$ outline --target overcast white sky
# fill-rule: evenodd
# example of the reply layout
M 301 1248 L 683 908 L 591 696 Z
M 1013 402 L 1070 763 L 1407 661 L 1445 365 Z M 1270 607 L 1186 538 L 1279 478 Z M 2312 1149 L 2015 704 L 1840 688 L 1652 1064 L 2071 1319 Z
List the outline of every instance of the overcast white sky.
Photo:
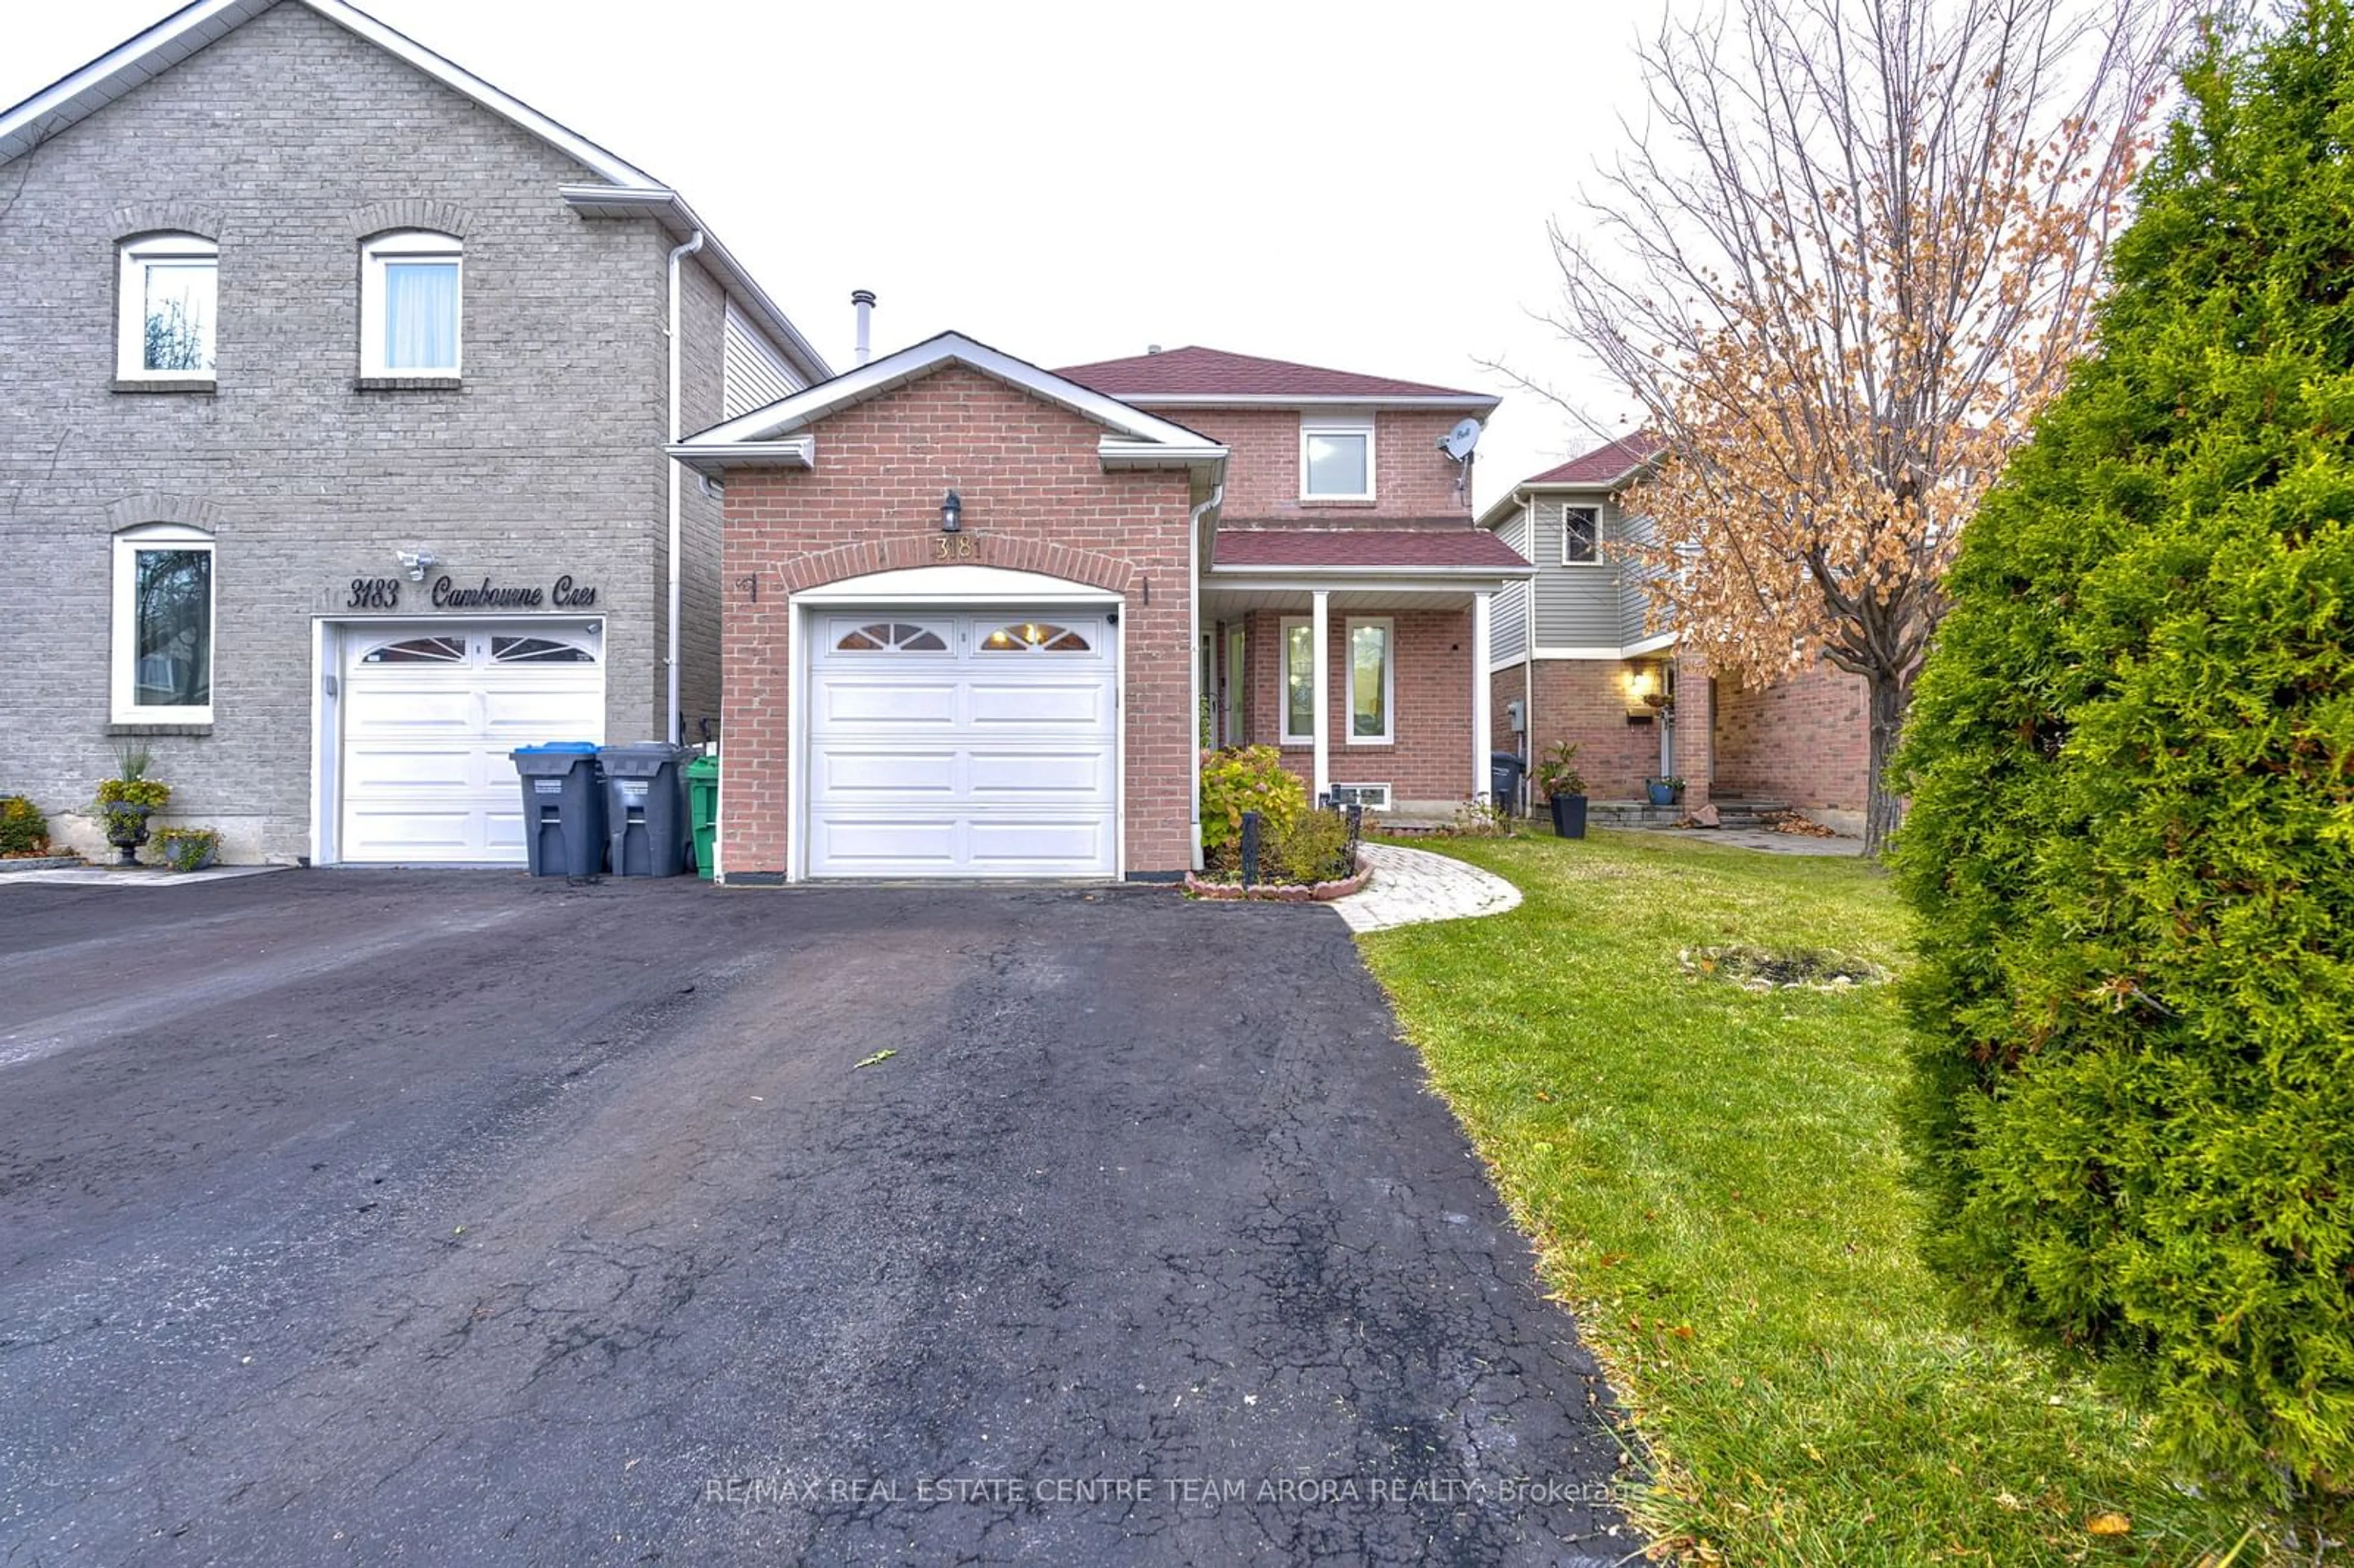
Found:
M 682 190 L 838 369 L 852 363 L 850 290 L 875 289 L 878 351 L 953 328 L 1047 367 L 1192 344 L 1505 394 L 1480 450 L 1476 489 L 1482 507 L 1525 474 L 1595 443 L 1558 410 L 1478 365 L 1500 359 L 1560 387 L 1616 433 L 1630 410 L 1537 320 L 1558 293 L 1546 220 L 1570 217 L 1632 101 L 1631 44 L 1662 3 L 1228 3 L 1119 7 L 1099 4 L 746 3 L 742 0 L 366 0 L 363 8 Z M 0 105 L 16 102 L 168 14 L 169 0 L 1 0 Z

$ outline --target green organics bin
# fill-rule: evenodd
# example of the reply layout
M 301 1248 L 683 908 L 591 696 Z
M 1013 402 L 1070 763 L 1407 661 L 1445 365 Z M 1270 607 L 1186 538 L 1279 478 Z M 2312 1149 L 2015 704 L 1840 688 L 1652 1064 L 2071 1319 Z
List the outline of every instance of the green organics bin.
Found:
M 685 766 L 684 774 L 688 796 L 694 857 L 698 878 L 709 880 L 713 875 L 720 769 L 718 757 L 707 754 L 695 757 Z

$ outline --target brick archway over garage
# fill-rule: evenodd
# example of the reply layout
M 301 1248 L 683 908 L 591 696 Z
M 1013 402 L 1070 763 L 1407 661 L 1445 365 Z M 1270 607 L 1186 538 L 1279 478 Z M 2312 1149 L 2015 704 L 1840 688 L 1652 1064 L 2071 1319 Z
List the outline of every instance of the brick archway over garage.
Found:
M 1127 596 L 1140 573 L 1129 559 L 1062 545 L 1050 540 L 973 530 L 961 536 L 971 544 L 974 555 L 956 557 L 957 564 L 980 564 L 1033 572 Z M 881 572 L 947 564 L 938 541 L 947 536 L 935 533 L 928 535 L 904 535 L 817 551 L 781 561 L 770 570 L 775 586 L 789 594 Z
M 1105 427 L 961 364 L 951 363 L 812 422 L 813 468 L 731 467 L 726 473 L 723 544 L 723 749 L 720 871 L 731 884 L 784 879 L 796 803 L 790 798 L 798 673 L 791 666 L 794 594 L 870 574 L 930 566 L 971 565 L 1030 572 L 1120 594 L 1123 670 L 1121 806 L 1127 875 L 1175 876 L 1191 864 L 1190 789 L 1195 736 L 1189 703 L 1187 514 L 1196 498 L 1191 476 L 1177 468 L 1106 471 L 1098 449 Z M 952 488 L 963 500 L 963 533 L 940 534 L 940 503 Z

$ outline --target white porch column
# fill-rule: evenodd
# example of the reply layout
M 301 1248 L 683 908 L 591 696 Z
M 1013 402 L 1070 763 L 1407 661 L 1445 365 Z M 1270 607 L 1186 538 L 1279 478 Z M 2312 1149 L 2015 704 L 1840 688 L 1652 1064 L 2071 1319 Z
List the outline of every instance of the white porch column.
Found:
M 1487 798 L 1492 793 L 1489 757 L 1492 749 L 1490 666 L 1490 591 L 1483 590 L 1474 593 L 1471 615 L 1471 656 L 1472 673 L 1471 714 L 1473 780 L 1469 798 L 1476 800 Z M 1493 802 L 1504 806 L 1511 802 Z
M 1328 656 L 1329 590 L 1318 589 L 1313 592 L 1312 630 L 1312 662 L 1313 693 L 1311 716 L 1313 749 L 1311 803 L 1320 803 L 1331 789 L 1329 733 L 1330 726 L 1330 704 Z

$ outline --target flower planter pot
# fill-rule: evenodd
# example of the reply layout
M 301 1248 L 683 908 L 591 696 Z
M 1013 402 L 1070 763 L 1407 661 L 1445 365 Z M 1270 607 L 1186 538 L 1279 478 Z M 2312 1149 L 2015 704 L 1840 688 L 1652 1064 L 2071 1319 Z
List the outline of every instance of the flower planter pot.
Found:
M 1549 801 L 1554 832 L 1557 837 L 1571 839 L 1585 838 L 1588 799 L 1585 794 L 1551 796 Z
M 120 852 L 119 866 L 131 867 L 138 865 L 136 851 L 149 841 L 147 822 L 153 808 L 120 801 L 104 806 L 107 842 Z
M 1661 779 L 1652 779 L 1646 781 L 1648 804 L 1663 807 L 1675 804 L 1680 792 L 1676 787 Z

